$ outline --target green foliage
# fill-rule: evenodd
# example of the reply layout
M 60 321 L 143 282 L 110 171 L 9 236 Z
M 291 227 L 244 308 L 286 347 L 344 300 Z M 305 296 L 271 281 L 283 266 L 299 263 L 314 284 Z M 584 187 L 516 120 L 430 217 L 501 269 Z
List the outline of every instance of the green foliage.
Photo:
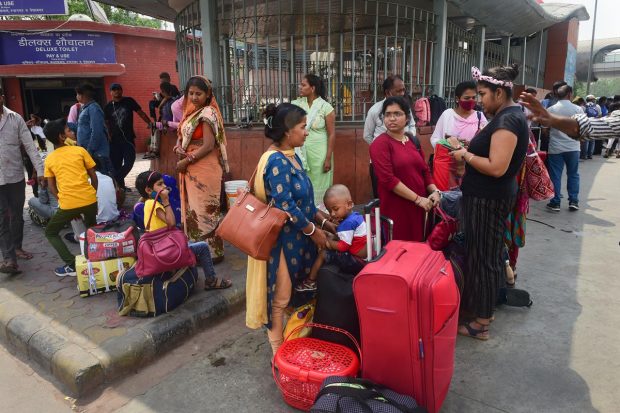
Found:
M 597 96 L 597 97 L 604 96 L 610 97 L 615 95 L 620 94 L 620 78 L 616 77 L 614 78 L 599 78 L 597 82 L 592 82 L 590 85 L 590 94 Z M 588 94 L 586 91 L 586 82 L 581 82 L 577 81 L 575 84 L 575 89 L 574 96 L 579 96 L 584 97 Z
M 163 26 L 160 20 L 144 17 L 136 13 L 104 4 L 98 3 L 105 12 L 110 23 L 153 28 L 159 29 Z M 92 17 L 85 0 L 68 0 L 69 15 L 65 16 L 13 16 L 8 19 L 12 20 L 67 20 L 72 14 L 83 14 Z

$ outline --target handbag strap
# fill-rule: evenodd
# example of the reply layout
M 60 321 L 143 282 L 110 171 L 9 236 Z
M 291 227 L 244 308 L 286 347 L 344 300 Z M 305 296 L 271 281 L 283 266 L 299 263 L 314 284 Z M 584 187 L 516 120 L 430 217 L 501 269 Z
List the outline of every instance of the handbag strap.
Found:
M 154 213 L 156 209 L 156 205 L 158 201 L 160 195 L 163 190 L 163 189 L 159 191 L 158 191 L 154 199 L 153 207 L 152 208 L 150 213 L 149 218 L 145 227 L 146 231 L 150 231 L 150 224 Z M 167 221 L 166 224 L 167 226 Z
M 440 217 L 443 221 L 450 222 L 455 221 L 455 218 L 452 217 L 447 214 L 441 207 L 437 206 L 434 210 L 435 213 L 440 216 Z

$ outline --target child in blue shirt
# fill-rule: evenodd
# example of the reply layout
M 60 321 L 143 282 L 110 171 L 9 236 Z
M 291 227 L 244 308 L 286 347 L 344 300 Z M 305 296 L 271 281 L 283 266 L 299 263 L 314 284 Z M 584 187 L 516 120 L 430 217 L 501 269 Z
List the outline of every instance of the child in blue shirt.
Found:
M 330 214 L 332 221 L 338 224 L 335 237 L 327 241 L 326 249 L 320 251 L 308 277 L 303 283 L 296 287 L 296 291 L 300 292 L 316 290 L 316 280 L 319 270 L 324 263 L 337 265 L 340 271 L 353 274 L 357 274 L 364 266 L 364 260 L 367 256 L 367 230 L 364 218 L 359 214 L 352 211 L 354 204 L 349 190 L 345 185 L 335 184 L 326 191 L 323 201 Z

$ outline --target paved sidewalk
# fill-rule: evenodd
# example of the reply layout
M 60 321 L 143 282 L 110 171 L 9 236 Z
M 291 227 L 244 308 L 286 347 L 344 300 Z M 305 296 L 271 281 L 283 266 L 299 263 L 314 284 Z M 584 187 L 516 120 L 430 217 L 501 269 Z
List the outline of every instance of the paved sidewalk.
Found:
M 43 374 L 51 375 L 64 391 L 74 396 L 81 396 L 106 382 L 135 370 L 155 356 L 206 325 L 215 317 L 228 311 L 229 307 L 238 305 L 245 300 L 245 256 L 231 248 L 227 248 L 225 261 L 215 267 L 218 274 L 233 279 L 234 285 L 228 290 L 203 292 L 204 280 L 201 270 L 197 287 L 188 302 L 172 313 L 154 318 L 146 319 L 119 316 L 117 312 L 117 296 L 115 292 L 84 298 L 79 297 L 76 280 L 72 277 L 60 278 L 53 273 L 54 268 L 61 265 L 61 261 L 44 236 L 43 228 L 33 225 L 25 209 L 24 248 L 34 254 L 33 260 L 19 262 L 22 274 L 15 276 L 0 274 L 0 340 L 9 344 L 9 349 L 22 357 L 32 359 Z M 128 181 L 132 187 L 136 175 L 149 168 L 149 161 L 141 160 L 140 154 Z M 135 190 L 127 196 L 125 207 L 129 212 L 139 196 Z M 72 251 L 79 253 L 79 245 L 70 245 Z M 32 196 L 28 186 L 27 200 Z

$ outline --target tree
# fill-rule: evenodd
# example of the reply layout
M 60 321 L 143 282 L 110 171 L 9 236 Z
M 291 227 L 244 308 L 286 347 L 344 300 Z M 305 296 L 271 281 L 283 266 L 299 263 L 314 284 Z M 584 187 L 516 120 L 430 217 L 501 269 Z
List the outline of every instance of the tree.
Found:
M 110 23 L 134 26 L 148 27 L 158 29 L 162 28 L 162 23 L 160 20 L 149 18 L 133 12 L 97 2 L 105 12 Z M 68 4 L 69 14 L 58 16 L 14 16 L 7 18 L 11 20 L 67 20 L 72 14 L 83 14 L 92 17 L 90 10 L 85 0 L 68 0 Z
M 615 95 L 620 94 L 620 78 L 600 78 L 595 82 L 590 83 L 590 94 L 597 96 L 597 97 L 604 96 L 610 97 Z M 581 82 L 577 81 L 575 84 L 575 90 L 574 95 L 584 97 L 587 95 L 586 90 L 586 82 Z

